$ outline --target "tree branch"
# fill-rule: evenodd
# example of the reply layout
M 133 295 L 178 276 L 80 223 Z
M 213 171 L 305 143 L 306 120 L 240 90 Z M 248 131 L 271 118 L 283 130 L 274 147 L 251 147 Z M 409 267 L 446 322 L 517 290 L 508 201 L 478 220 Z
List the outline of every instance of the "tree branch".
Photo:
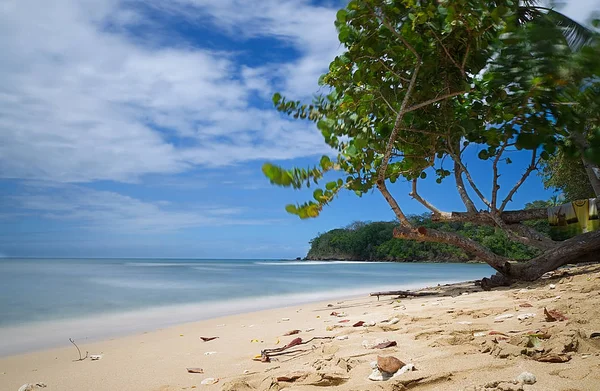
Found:
M 473 189 L 479 197 L 484 203 L 487 206 L 491 209 L 491 204 L 477 187 L 474 181 L 466 167 L 462 162 L 462 161 L 458 155 L 454 154 L 452 154 L 453 160 L 457 163 L 458 163 L 461 169 L 464 173 L 467 178 L 468 181 Z
M 456 96 L 461 95 L 467 93 L 467 91 L 456 91 L 458 92 L 449 93 L 426 101 L 412 106 L 406 109 L 406 112 L 410 112 L 421 108 L 436 102 Z
M 418 179 L 416 177 L 412 182 L 412 189 L 411 193 L 409 193 L 410 196 L 419 202 L 428 209 L 432 211 L 433 214 L 438 215 L 446 215 L 450 217 L 451 213 L 441 211 L 419 195 L 417 191 L 417 183 Z
M 492 192 L 491 211 L 494 212 L 496 211 L 497 198 L 497 194 L 499 189 L 498 180 L 499 176 L 498 171 L 498 163 L 504 151 L 508 145 L 508 142 L 505 142 L 501 147 L 496 156 L 493 162 L 493 173 Z
M 422 227 L 415 229 L 404 227 L 396 227 L 394 230 L 394 238 L 407 239 L 423 242 L 433 242 L 450 244 L 461 248 L 478 259 L 486 262 L 495 269 L 502 273 L 506 272 L 506 266 L 509 262 L 509 259 L 498 255 L 473 240 L 455 233 L 435 230 Z
M 436 39 L 442 47 L 444 51 L 447 56 L 455 66 L 456 66 L 463 76 L 465 76 L 464 65 L 460 66 L 451 55 L 446 47 L 438 36 L 433 29 L 431 31 Z
M 499 210 L 501 212 L 503 212 L 508 203 L 512 201 L 512 197 L 516 192 L 519 188 L 525 181 L 532 171 L 536 168 L 539 161 L 539 159 L 536 163 L 537 152 L 536 148 L 532 153 L 532 158 L 530 164 L 523 175 L 520 179 L 511 190 L 507 196 L 503 201 Z

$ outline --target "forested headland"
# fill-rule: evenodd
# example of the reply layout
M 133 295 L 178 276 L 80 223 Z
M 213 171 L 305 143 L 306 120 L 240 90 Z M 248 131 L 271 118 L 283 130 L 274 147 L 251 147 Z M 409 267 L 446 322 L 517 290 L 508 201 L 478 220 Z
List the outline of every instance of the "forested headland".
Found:
M 355 222 L 346 227 L 331 230 L 320 234 L 310 241 L 311 247 L 306 257 L 307 260 L 337 260 L 370 261 L 423 262 L 460 262 L 477 261 L 461 249 L 448 244 L 398 239 L 393 237 L 393 229 L 398 226 L 398 222 L 392 220 L 388 222 Z M 540 251 L 509 239 L 505 233 L 490 226 L 482 226 L 470 223 L 448 222 L 436 222 L 432 221 L 429 214 L 410 216 L 411 222 L 415 225 L 429 229 L 440 229 L 458 233 L 474 240 L 499 255 L 512 258 L 516 260 L 526 260 L 537 255 Z M 546 221 L 535 222 L 537 230 L 549 232 L 549 227 Z M 534 206 L 544 201 L 538 201 Z

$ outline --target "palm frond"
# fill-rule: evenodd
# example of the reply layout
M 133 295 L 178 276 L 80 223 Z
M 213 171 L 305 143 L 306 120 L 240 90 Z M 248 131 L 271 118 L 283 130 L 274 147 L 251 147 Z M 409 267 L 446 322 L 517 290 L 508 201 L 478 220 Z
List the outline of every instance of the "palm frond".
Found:
M 588 45 L 598 38 L 598 33 L 572 19 L 565 15 L 550 8 L 536 6 L 537 0 L 532 0 L 528 1 L 524 1 L 522 6 L 518 10 L 518 21 L 522 24 L 536 21 L 543 17 L 547 21 L 551 22 L 556 26 L 561 29 L 566 42 L 573 51 L 577 51 L 583 47 Z M 533 6 L 527 4 L 533 3 Z

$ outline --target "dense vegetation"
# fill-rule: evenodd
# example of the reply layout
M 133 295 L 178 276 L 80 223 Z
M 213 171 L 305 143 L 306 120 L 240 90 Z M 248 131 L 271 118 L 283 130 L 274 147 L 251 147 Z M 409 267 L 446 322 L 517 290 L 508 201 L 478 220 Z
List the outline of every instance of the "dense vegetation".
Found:
M 371 260 L 411 262 L 416 261 L 445 262 L 462 262 L 473 260 L 464 250 L 448 244 L 397 239 L 393 237 L 393 229 L 398 226 L 398 222 L 356 222 L 344 228 L 336 229 L 320 234 L 311 241 L 311 246 L 306 259 L 315 260 Z M 428 215 L 419 215 L 410 217 L 412 223 L 418 226 L 455 232 L 473 239 L 497 254 L 519 260 L 528 259 L 538 254 L 539 251 L 508 239 L 505 233 L 490 226 L 480 226 L 470 223 L 446 222 L 433 222 Z M 548 223 L 540 222 L 542 226 Z

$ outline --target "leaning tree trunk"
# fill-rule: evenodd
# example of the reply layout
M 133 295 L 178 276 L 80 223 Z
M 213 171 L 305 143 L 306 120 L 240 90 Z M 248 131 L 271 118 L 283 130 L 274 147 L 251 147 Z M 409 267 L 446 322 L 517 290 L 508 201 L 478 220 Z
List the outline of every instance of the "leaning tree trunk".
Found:
M 498 255 L 473 240 L 454 233 L 423 228 L 417 228 L 397 227 L 394 231 L 394 237 L 425 242 L 433 242 L 450 244 L 463 249 L 469 253 L 486 262 L 498 272 L 496 275 L 482 280 L 482 288 L 488 290 L 496 286 L 505 286 L 517 281 L 534 281 L 547 272 L 564 265 L 600 260 L 600 231 L 585 233 L 559 243 L 553 248 L 530 260 L 517 262 L 508 258 Z

